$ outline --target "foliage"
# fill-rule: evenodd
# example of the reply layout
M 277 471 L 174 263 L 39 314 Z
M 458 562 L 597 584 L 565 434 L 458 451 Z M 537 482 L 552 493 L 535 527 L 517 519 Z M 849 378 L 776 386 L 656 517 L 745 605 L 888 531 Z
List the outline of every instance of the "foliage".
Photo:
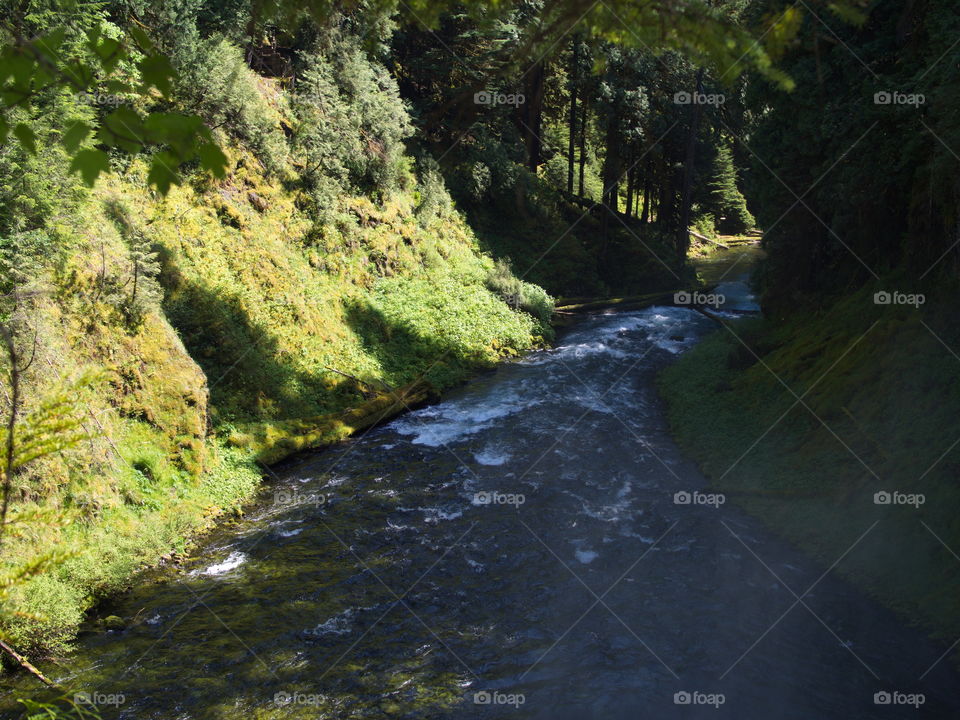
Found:
M 261 79 L 246 66 L 241 50 L 222 37 L 214 36 L 201 41 L 188 50 L 184 49 L 178 57 L 179 75 L 175 85 L 176 91 L 186 105 L 195 109 L 209 127 L 221 128 L 246 144 L 270 173 L 280 172 L 284 165 L 288 151 L 281 124 L 283 120 L 280 114 L 260 88 Z
M 539 286 L 519 280 L 513 273 L 509 263 L 504 260 L 498 260 L 488 274 L 486 280 L 487 287 L 493 291 L 512 307 L 521 309 L 538 319 L 547 327 L 552 316 L 554 305 L 552 298 Z
M 167 56 L 159 51 L 143 30 L 132 24 L 123 32 L 109 22 L 100 6 L 81 5 L 67 1 L 63 6 L 65 25 L 53 20 L 57 15 L 25 14 L 22 10 L 6 14 L 0 27 L 4 39 L 0 52 L 0 141 L 12 134 L 25 151 L 36 155 L 40 139 L 35 126 L 21 114 L 45 105 L 48 98 L 70 92 L 78 102 L 88 102 L 108 108 L 93 119 L 79 119 L 61 129 L 60 143 L 72 159 L 71 171 L 78 172 L 89 186 L 110 166 L 109 151 L 152 154 L 150 180 L 162 193 L 179 180 L 178 168 L 197 160 L 203 168 L 222 176 L 225 158 L 198 116 L 153 110 L 139 112 L 126 102 L 139 98 L 153 106 L 153 98 L 169 99 L 175 73 Z M 91 147 L 87 139 L 95 140 L 99 147 Z
M 960 147 L 960 124 L 950 109 L 956 106 L 960 88 L 952 71 L 960 57 L 954 42 L 960 22 L 953 3 L 943 0 L 908 5 L 887 0 L 875 3 L 868 22 L 856 31 L 832 20 L 803 25 L 800 43 L 784 57 L 783 66 L 802 86 L 792 94 L 773 93 L 763 82 L 752 83 L 746 98 L 751 120 L 745 129 L 752 168 L 748 174 L 748 191 L 762 227 L 769 228 L 765 242 L 770 252 L 764 273 L 764 302 L 771 312 L 783 314 L 823 297 L 871 282 L 893 267 L 908 267 L 915 283 L 924 275 L 954 277 L 960 260 L 955 247 L 957 213 L 956 148 Z M 823 39 L 832 35 L 828 52 Z
M 337 37 L 335 48 L 303 60 L 330 80 L 321 114 L 295 101 L 304 83 L 291 93 L 247 68 L 237 47 L 222 38 L 185 33 L 174 54 L 176 64 L 194 57 L 206 70 L 191 89 L 180 75 L 171 88 L 171 103 L 195 107 L 229 154 L 229 174 L 215 183 L 199 167 L 160 201 L 151 190 L 151 157 L 110 158 L 115 170 L 88 191 L 69 172 L 70 154 L 54 142 L 32 155 L 13 144 L 0 149 L 0 193 L 4 191 L 2 261 L 16 272 L 3 280 L 30 300 L 21 307 L 35 327 L 39 360 L 25 379 L 26 404 L 33 408 L 63 378 L 95 366 L 104 372 L 82 396 L 87 441 L 28 462 L 17 472 L 12 517 L 25 532 L 9 532 L 0 561 L 0 573 L 23 580 L 4 598 L 3 632 L 33 658 L 66 651 L 83 615 L 96 599 L 124 587 L 139 568 L 187 547 L 191 536 L 250 497 L 262 476 L 247 450 L 223 447 L 234 421 L 290 427 L 301 419 L 341 411 L 362 399 L 361 388 L 330 369 L 394 385 L 427 372 L 440 387 L 455 383 L 501 355 L 521 352 L 549 332 L 537 319 L 506 304 L 484 285 L 489 262 L 451 201 L 436 163 L 422 157 L 417 178 L 403 146 L 409 127 L 406 112 L 383 66 L 371 60 L 354 37 Z M 335 211 L 326 219 L 307 198 L 317 186 L 290 180 L 312 154 L 328 180 Z M 63 109 L 94 119 L 91 107 L 65 99 Z M 44 132 L 56 139 L 57 121 L 47 118 Z M 299 142 L 306 137 L 326 139 L 327 147 Z M 458 332 L 449 333 L 448 317 L 456 317 Z M 449 299 L 440 307 L 432 297 L 439 292 Z
M 360 3 L 206 2 L 84 4 L 65 1 L 14 3 L 0 17 L 0 136 L 17 140 L 0 146 L 0 291 L 16 300 L 3 306 L 3 320 L 27 310 L 35 330 L 38 362 L 25 377 L 24 430 L 47 440 L 18 439 L 11 517 L 28 531 L 8 533 L 0 573 L 18 581 L 4 598 L 3 631 L 34 656 L 64 651 L 83 614 L 96 599 L 123 587 L 138 569 L 188 545 L 191 536 L 250 497 L 261 477 L 248 452 L 223 445 L 237 423 L 289 429 L 304 420 L 340 412 L 359 401 L 370 384 L 399 385 L 424 376 L 441 389 L 463 380 L 472 371 L 549 339 L 552 301 L 546 291 L 590 294 L 672 288 L 686 276 L 672 248 L 683 167 L 703 173 L 705 152 L 692 169 L 685 159 L 686 138 L 712 148 L 723 115 L 708 111 L 698 129 L 694 115 L 670 100 L 709 66 L 716 86 L 748 67 L 780 88 L 791 83 L 770 61 L 793 47 L 804 13 L 792 6 L 758 17 L 739 12 L 741 3 L 653 2 L 440 3 L 381 0 Z M 608 204 L 591 210 L 563 192 L 557 166 L 562 139 L 582 140 L 584 196 Z M 636 195 L 645 183 L 649 219 L 622 212 L 622 182 L 633 166 Z M 529 105 L 490 107 L 474 101 L 473 93 L 490 89 L 527 93 Z M 78 398 L 62 396 L 62 378 L 77 377 L 90 366 L 104 371 Z M 566 33 L 579 22 L 579 62 L 568 63 Z M 736 157 L 721 172 L 724 203 L 736 198 L 729 171 Z M 565 121 L 571 91 L 588 112 Z M 82 423 L 66 404 L 83 399 Z M 466 207 L 477 234 L 457 208 Z
M 662 373 L 661 384 L 672 426 L 681 444 L 700 464 L 716 488 L 826 564 L 833 562 L 873 521 L 880 520 L 884 531 L 869 537 L 870 552 L 851 554 L 839 567 L 840 572 L 884 602 L 949 642 L 960 632 L 960 615 L 955 599 L 960 589 L 950 553 L 921 523 L 921 519 L 951 548 L 960 542 L 960 528 L 954 511 L 960 496 L 956 481 L 957 454 L 950 445 L 960 407 L 960 388 L 955 359 L 941 342 L 957 348 L 959 341 L 951 299 L 954 293 L 946 288 L 928 295 L 923 309 L 875 305 L 873 293 L 904 278 L 894 275 L 849 294 L 819 314 L 795 314 L 785 321 L 748 318 L 710 336 Z M 926 495 L 926 504 L 908 513 L 892 513 L 874 503 L 873 493 L 898 488 Z
M 406 186 L 410 179 L 403 140 L 411 131 L 406 109 L 400 100 L 395 82 L 381 65 L 368 60 L 357 39 L 337 34 L 326 42 L 325 47 L 302 53 L 301 60 L 304 68 L 294 93 L 290 98 L 296 120 L 293 145 L 305 164 L 302 176 L 311 200 L 312 214 L 321 224 L 332 221 L 336 215 L 338 197 L 344 194 L 369 193 L 381 198 Z
M 109 198 L 105 204 L 106 212 L 117 226 L 119 233 L 128 246 L 131 269 L 127 281 L 123 284 L 129 287 L 129 293 L 115 299 L 131 327 L 137 327 L 142 323 L 149 308 L 160 299 L 161 294 L 156 278 L 159 272 L 158 254 L 143 231 L 135 225 L 123 204 L 116 198 Z
M 707 184 L 709 195 L 708 207 L 716 219 L 716 228 L 720 233 L 729 235 L 740 234 L 755 226 L 755 220 L 747 208 L 746 200 L 738 187 L 736 170 L 734 166 L 732 152 L 726 144 L 722 142 L 717 149 L 713 162 L 713 172 Z
M 27 714 L 23 720 L 98 720 L 102 717 L 96 707 L 75 702 L 72 698 L 65 696 L 56 702 L 39 702 L 27 699 L 20 700 L 24 707 Z

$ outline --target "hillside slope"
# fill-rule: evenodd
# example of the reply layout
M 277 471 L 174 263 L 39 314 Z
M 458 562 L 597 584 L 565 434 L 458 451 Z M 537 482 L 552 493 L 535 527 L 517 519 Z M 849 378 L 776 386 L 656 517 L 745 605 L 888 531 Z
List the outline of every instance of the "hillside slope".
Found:
M 0 176 L 4 198 L 2 258 L 5 320 L 15 329 L 21 354 L 37 358 L 23 374 L 23 417 L 54 394 L 65 392 L 73 401 L 87 439 L 64 452 L 36 461 L 17 475 L 2 571 L 13 576 L 43 559 L 45 571 L 14 587 L 3 600 L 2 626 L 16 647 L 35 655 L 63 652 L 85 612 L 99 597 L 123 587 L 137 569 L 186 547 L 192 534 L 253 496 L 261 479 L 257 457 L 282 457 L 284 434 L 306 431 L 331 414 L 364 403 L 370 396 L 423 378 L 437 391 L 463 380 L 470 371 L 545 341 L 552 300 L 538 287 L 515 280 L 507 266 L 485 255 L 428 163 L 417 172 L 398 135 L 373 142 L 367 129 L 356 127 L 355 101 L 404 112 L 386 73 L 350 44 L 338 71 L 318 55 L 327 96 L 322 106 L 302 102 L 244 67 L 238 51 L 222 40 L 206 49 L 221 64 L 210 68 L 204 102 L 237 110 L 218 132 L 230 164 L 222 181 L 197 174 L 162 198 L 148 187 L 146 160 L 118 161 L 92 191 L 83 190 L 53 141 L 31 157 L 12 145 L 0 150 Z M 338 133 L 344 142 L 368 138 L 353 158 L 391 172 L 374 190 L 336 167 L 329 147 L 321 153 L 305 140 L 321 132 Z M 358 94 L 351 91 L 347 71 L 377 83 Z M 340 422 L 324 441 L 341 439 L 352 427 Z M 90 118 L 91 108 L 72 104 L 68 110 Z M 62 130 L 55 119 L 47 130 L 50 141 Z M 307 164 L 326 173 L 308 177 Z

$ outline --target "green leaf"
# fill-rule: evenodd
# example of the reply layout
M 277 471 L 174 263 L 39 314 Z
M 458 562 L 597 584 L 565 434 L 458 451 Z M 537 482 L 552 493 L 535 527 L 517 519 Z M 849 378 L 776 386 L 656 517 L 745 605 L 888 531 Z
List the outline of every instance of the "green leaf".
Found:
M 142 59 L 138 65 L 143 79 L 143 89 L 147 90 L 151 86 L 155 87 L 165 96 L 169 95 L 172 87 L 172 81 L 175 76 L 175 72 L 168 58 L 161 54 L 153 54 Z
M 5 143 L 10 130 L 9 123 L 2 117 L 0 117 L 0 145 L 3 145 Z
M 109 93 L 116 94 L 126 94 L 133 93 L 134 89 L 132 85 L 123 81 L 115 79 L 112 79 L 107 81 L 104 87 Z
M 124 57 L 123 49 L 119 41 L 105 36 L 100 42 L 95 45 L 93 49 L 95 53 L 100 61 L 101 66 L 106 73 L 112 72 Z
M 221 178 L 225 177 L 226 173 L 227 158 L 221 149 L 217 144 L 211 142 L 202 144 L 198 147 L 198 154 L 201 168 L 207 170 L 217 178 Z
M 146 140 L 146 134 L 143 122 L 139 115 L 128 107 L 119 107 L 104 117 L 98 136 L 103 143 L 120 148 L 128 152 L 134 153 L 142 151 Z
M 132 24 L 128 30 L 133 39 L 135 44 L 139 50 L 145 53 L 152 52 L 155 48 L 154 43 L 144 30 Z
M 43 36 L 38 37 L 32 44 L 38 53 L 42 54 L 46 59 L 55 64 L 59 62 L 61 58 L 60 50 L 66 37 L 66 29 L 61 27 L 55 29 Z
M 171 184 L 179 184 L 179 177 L 175 168 L 178 167 L 178 159 L 171 153 L 167 151 L 163 151 L 158 153 L 153 157 L 148 175 L 148 183 L 155 186 L 158 191 L 161 195 L 166 195 L 169 191 Z
M 844 2 L 832 2 L 828 4 L 828 8 L 839 17 L 852 25 L 859 26 L 864 24 L 867 18 L 866 14 L 857 8 Z
M 24 123 L 18 123 L 13 129 L 13 133 L 23 148 L 31 154 L 36 154 L 36 136 L 32 129 Z
M 66 76 L 70 87 L 79 92 L 88 91 L 95 79 L 95 73 L 89 64 L 81 61 L 72 62 L 64 64 L 63 68 L 63 72 Z
M 61 142 L 69 153 L 74 153 L 79 147 L 82 142 L 92 130 L 90 126 L 82 122 L 76 122 L 62 135 Z
M 120 44 L 117 40 L 107 37 L 104 38 L 95 46 L 94 51 L 101 60 L 106 61 L 116 56 L 120 49 Z
M 15 84 L 19 87 L 25 87 L 29 86 L 30 80 L 35 73 L 37 68 L 36 62 L 26 56 L 19 51 L 4 59 L 2 75 L 0 75 L 5 81 L 7 77 L 12 77 Z
M 155 112 L 148 115 L 144 122 L 144 126 L 149 136 L 150 142 L 157 144 L 167 144 L 183 160 L 191 158 L 196 154 L 196 145 L 201 132 L 204 127 L 202 118 L 195 115 L 185 115 L 178 113 L 169 113 Z
M 95 149 L 86 149 L 80 151 L 75 155 L 70 168 L 71 172 L 79 172 L 85 184 L 92 187 L 101 172 L 109 172 L 109 159 L 105 152 Z

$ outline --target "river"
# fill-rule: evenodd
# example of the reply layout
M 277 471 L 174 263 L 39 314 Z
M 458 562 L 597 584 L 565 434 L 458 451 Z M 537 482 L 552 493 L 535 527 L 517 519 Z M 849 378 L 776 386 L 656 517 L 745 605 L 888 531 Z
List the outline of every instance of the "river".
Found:
M 211 532 L 184 567 L 156 572 L 108 608 L 130 622 L 124 631 L 85 631 L 75 654 L 51 674 L 99 702 L 102 716 L 143 720 L 274 718 L 605 718 L 745 718 L 824 719 L 960 717 L 957 674 L 945 648 L 848 585 L 833 568 L 817 565 L 706 487 L 706 480 L 673 444 L 654 382 L 659 370 L 715 327 L 709 318 L 679 306 L 590 315 L 565 332 L 554 347 L 497 368 L 444 398 L 340 446 L 286 464 L 243 521 Z M 756 309 L 746 282 L 752 248 L 703 265 L 705 275 L 728 299 L 727 310 Z M 18 693 L 36 692 L 29 678 L 16 678 L 5 703 Z

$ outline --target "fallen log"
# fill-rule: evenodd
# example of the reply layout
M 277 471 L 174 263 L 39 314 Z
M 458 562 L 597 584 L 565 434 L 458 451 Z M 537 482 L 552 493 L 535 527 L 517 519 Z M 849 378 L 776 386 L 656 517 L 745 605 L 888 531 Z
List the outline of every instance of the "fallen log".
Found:
M 555 313 L 562 314 L 580 313 L 612 308 L 621 309 L 641 309 L 648 306 L 661 303 L 666 299 L 672 297 L 678 291 L 673 291 L 640 295 L 626 296 L 619 298 L 576 298 L 582 302 L 559 305 L 555 308 Z
M 0 639 L 0 650 L 6 653 L 21 667 L 31 673 L 39 680 L 50 687 L 63 691 L 61 686 L 47 677 L 26 658 L 15 650 L 5 642 Z
M 710 238 L 695 231 L 691 229 L 688 229 L 689 234 L 699 239 L 716 245 L 722 248 L 729 249 L 727 245 L 716 240 Z
M 261 423 L 252 423 L 241 426 L 228 437 L 227 441 L 230 445 L 251 450 L 256 460 L 265 465 L 274 464 L 296 453 L 330 446 L 347 438 L 357 432 L 382 423 L 408 410 L 428 402 L 437 396 L 436 390 L 428 381 L 422 379 L 388 392 L 382 392 L 352 408 L 335 413 L 312 417 Z
M 599 310 L 610 309 L 626 310 L 641 309 L 654 305 L 676 305 L 675 296 L 680 293 L 708 293 L 717 286 L 713 285 L 682 288 L 668 291 L 640 295 L 626 296 L 619 298 L 577 298 L 559 299 L 554 311 L 556 315 L 566 316 Z

